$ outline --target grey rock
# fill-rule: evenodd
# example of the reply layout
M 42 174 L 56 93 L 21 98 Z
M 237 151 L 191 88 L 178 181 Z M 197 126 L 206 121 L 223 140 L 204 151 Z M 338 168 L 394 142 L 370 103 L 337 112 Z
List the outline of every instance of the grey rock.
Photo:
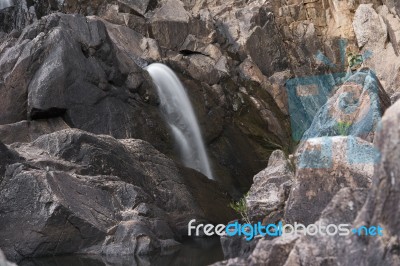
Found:
M 213 264 L 216 265 L 260 265 L 283 266 L 318 265 L 354 265 L 347 261 L 350 252 L 349 245 L 351 241 L 349 236 L 334 235 L 334 236 L 318 234 L 314 236 L 288 233 L 272 240 L 264 239 L 256 239 L 251 242 L 256 245 L 253 251 L 249 254 L 245 254 L 238 257 Z M 325 208 L 316 224 L 326 228 L 329 224 L 352 224 L 356 218 L 359 211 L 362 209 L 368 194 L 368 189 L 359 189 L 343 188 L 334 196 L 332 200 Z M 359 260 L 350 262 L 359 265 L 374 265 L 372 264 L 361 264 Z M 364 256 L 359 253 L 354 256 Z
M 266 76 L 271 76 L 273 73 L 285 70 L 288 66 L 287 56 L 285 51 L 282 46 L 283 41 L 278 30 L 277 26 L 271 17 L 270 20 L 262 27 L 258 26 L 253 30 L 246 43 L 246 49 L 248 53 L 252 59 Z
M 167 48 L 173 50 L 178 50 L 181 46 L 185 40 L 189 32 L 189 21 L 191 17 L 190 13 L 185 10 L 183 4 L 178 0 L 168 0 L 161 3 L 161 7 L 155 10 L 155 12 L 151 19 L 151 25 L 152 35 L 159 43 L 161 47 Z
M 143 36 L 124 26 L 111 25 L 96 18 L 87 19 L 79 15 L 67 15 L 55 13 L 26 28 L 20 38 L 0 53 L 0 59 L 2 79 L 0 83 L 2 102 L 1 107 L 0 124 L 10 124 L 29 119 L 45 119 L 62 116 L 69 126 L 78 128 L 98 134 L 108 134 L 118 138 L 126 138 L 135 137 L 150 141 L 157 147 L 165 151 L 171 148 L 169 141 L 169 133 L 159 113 L 157 106 L 157 97 L 148 74 L 139 65 L 146 64 L 139 56 L 145 52 L 140 46 Z
M 8 261 L 7 260 L 2 251 L 0 249 L 0 265 L 3 266 L 15 266 L 17 265 Z
M 362 69 L 349 77 L 344 84 L 340 86 L 316 114 L 310 127 L 303 135 L 303 141 L 315 137 L 330 136 L 350 136 L 359 137 L 372 142 L 380 120 L 382 115 L 391 103 L 390 99 L 373 71 L 368 69 Z M 321 96 L 317 95 L 314 97 L 318 98 Z
M 149 7 L 150 4 L 154 5 L 154 1 L 156 3 L 158 2 L 155 0 L 118 0 L 118 2 L 126 5 L 132 9 L 136 12 L 142 15 L 144 15 L 147 11 Z
M 378 132 L 374 142 L 381 153 L 381 159 L 375 169 L 372 187 L 365 204 L 354 223 L 356 226 L 367 225 L 380 225 L 383 229 L 384 237 L 376 237 L 368 239 L 353 237 L 344 254 L 343 263 L 365 265 L 397 265 L 400 261 L 398 251 L 398 238 L 400 226 L 399 219 L 398 205 L 400 168 L 399 165 L 399 149 L 400 133 L 399 129 L 400 107 L 400 103 L 398 100 L 393 106 L 389 108 L 382 119 L 382 124 L 381 128 Z
M 303 144 L 298 151 L 296 176 L 286 206 L 284 218 L 286 222 L 291 223 L 297 222 L 307 225 L 313 223 L 318 220 L 322 212 L 335 195 L 341 188 L 348 187 L 355 189 L 358 188 L 369 188 L 374 169 L 374 165 L 379 157 L 379 153 L 372 144 L 361 139 L 352 137 L 326 137 L 310 139 Z
M 383 47 L 386 41 L 387 37 L 387 30 L 386 25 L 382 18 L 378 15 L 374 9 L 372 4 L 362 4 L 357 8 L 353 22 L 353 25 L 359 47 L 364 47 L 371 48 L 375 46 Z
M 33 257 L 73 253 L 117 255 L 146 254 L 171 248 L 187 233 L 187 224 L 192 218 L 202 222 L 225 223 L 234 217 L 233 211 L 228 208 L 229 199 L 222 191 L 221 187 L 197 172 L 178 165 L 156 150 L 149 144 L 141 140 L 128 139 L 119 141 L 109 136 L 98 136 L 75 129 L 68 129 L 43 136 L 31 143 L 16 143 L 11 146 L 13 151 L 3 148 L 1 154 L 6 160 L 1 160 L 6 168 L 6 173 L 0 184 L 0 222 L 3 226 L 0 230 L 0 245 L 11 259 L 18 260 L 24 257 Z M 15 159 L 14 155 L 22 158 Z
M 345 254 L 349 244 L 348 236 L 342 236 L 338 234 L 331 236 L 326 234 L 322 235 L 319 234 L 314 236 L 303 236 L 299 239 L 297 241 L 286 260 L 285 259 L 275 265 L 283 265 L 287 266 L 292 265 L 350 265 L 342 262 L 347 255 Z M 368 189 L 359 189 L 343 188 L 334 196 L 332 200 L 324 210 L 317 224 L 326 228 L 329 225 L 349 224 L 351 225 L 364 205 L 368 194 Z
M 252 253 L 248 256 L 243 256 L 227 260 L 213 264 L 215 266 L 223 265 L 227 265 L 231 266 L 238 265 L 242 266 L 249 265 L 259 265 L 276 266 L 283 265 L 293 248 L 300 236 L 294 235 L 286 235 L 270 240 L 262 239 L 257 242 L 255 247 Z
M 256 223 L 261 221 L 265 224 L 275 223 L 281 220 L 283 216 L 286 201 L 287 201 L 294 177 L 294 173 L 290 162 L 286 159 L 285 155 L 282 151 L 278 150 L 272 153 L 269 159 L 268 167 L 256 175 L 253 179 L 254 182 L 249 191 L 246 200 L 248 210 L 248 214 L 251 221 Z
M 252 241 L 248 241 L 242 236 L 221 236 L 220 240 L 224 255 L 224 259 L 227 260 L 239 257 L 246 257 L 250 255 L 253 251 L 257 243 L 257 241 L 256 240 Z
M 7 166 L 10 164 L 18 163 L 17 162 L 21 160 L 20 159 L 19 155 L 14 151 L 9 149 L 8 147 L 1 142 L 0 143 L 0 182 L 3 180 Z
M 0 125 L 0 141 L 6 144 L 11 144 L 15 142 L 30 142 L 35 140 L 42 135 L 48 134 L 57 131 L 69 128 L 69 126 L 65 123 L 63 119 L 59 118 L 53 118 L 55 119 L 39 120 L 27 121 L 23 121 L 12 124 L 4 125 Z

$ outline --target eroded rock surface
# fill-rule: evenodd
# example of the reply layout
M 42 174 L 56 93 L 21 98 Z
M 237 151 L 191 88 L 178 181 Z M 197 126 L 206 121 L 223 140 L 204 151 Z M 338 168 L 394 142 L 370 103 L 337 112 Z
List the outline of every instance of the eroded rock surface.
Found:
M 248 207 L 248 214 L 250 219 L 254 222 L 262 221 L 267 224 L 278 222 L 283 218 L 284 210 L 294 178 L 293 165 L 286 159 L 285 155 L 282 151 L 278 150 L 273 152 L 269 160 L 268 167 L 256 175 L 254 177 L 254 182 L 246 198 L 246 202 Z
M 148 143 L 141 140 L 128 139 L 119 141 L 109 136 L 98 136 L 78 130 L 68 129 L 40 137 L 32 143 L 25 144 L 19 143 L 12 145 L 10 149 L 4 148 L 0 154 L 8 160 L 1 160 L 7 170 L 1 182 L 0 210 L 0 221 L 2 225 L 0 245 L 11 259 L 16 260 L 22 257 L 32 257 L 79 252 L 86 253 L 117 255 L 146 254 L 173 246 L 187 233 L 187 224 L 189 220 L 194 219 L 216 223 L 223 223 L 232 219 L 233 213 L 228 207 L 229 200 L 218 185 L 195 171 L 186 169 L 178 165 L 156 150 Z

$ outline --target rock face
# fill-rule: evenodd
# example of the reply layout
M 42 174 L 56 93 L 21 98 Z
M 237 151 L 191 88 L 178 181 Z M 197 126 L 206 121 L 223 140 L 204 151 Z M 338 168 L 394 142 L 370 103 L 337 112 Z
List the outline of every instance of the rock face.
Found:
M 284 71 L 288 66 L 286 51 L 283 49 L 282 44 L 283 41 L 281 37 L 277 27 L 273 19 L 269 18 L 266 24 L 262 27 L 256 27 L 252 32 L 247 40 L 246 44 L 246 48 L 250 56 L 260 69 L 264 75 L 271 76 L 275 72 Z
M 349 256 L 348 249 L 349 237 L 324 235 L 308 236 L 291 234 L 287 234 L 270 240 L 265 239 L 257 240 L 256 246 L 253 251 L 249 254 L 214 264 L 215 265 L 267 265 L 276 266 L 283 265 L 287 266 L 308 265 L 350 265 L 348 261 L 345 261 L 347 256 Z M 342 188 L 334 197 L 322 213 L 320 219 L 315 223 L 321 226 L 325 227 L 331 224 L 352 224 L 358 213 L 362 208 L 367 197 L 368 189 L 360 189 Z M 361 261 L 352 261 L 358 265 Z M 372 264 L 360 264 L 363 265 L 374 265 Z
M 366 241 L 356 238 L 352 238 L 351 244 L 344 253 L 349 255 L 343 259 L 345 263 L 354 263 L 368 265 L 394 265 L 399 263 L 400 259 L 396 250 L 399 226 L 398 210 L 399 184 L 398 180 L 400 176 L 399 157 L 399 151 L 400 133 L 399 129 L 400 113 L 400 103 L 399 101 L 390 107 L 383 117 L 381 130 L 378 131 L 375 142 L 381 153 L 381 160 L 375 169 L 373 184 L 366 203 L 355 221 L 355 225 L 372 224 L 379 224 L 384 230 L 384 237 L 371 238 Z M 357 250 L 357 254 L 352 253 Z
M 334 94 L 321 109 L 317 112 L 313 121 L 309 129 L 304 134 L 303 141 L 314 137 L 347 135 L 362 138 L 372 142 L 379 122 L 384 112 L 391 104 L 390 99 L 382 87 L 377 77 L 371 70 L 364 69 L 355 73 L 346 80 L 344 84 L 340 86 Z
M 369 188 L 376 152 L 370 142 L 374 140 L 382 150 L 383 163 L 375 170 L 375 180 L 367 202 L 354 223 L 381 223 L 392 236 L 397 236 L 397 199 L 397 107 L 390 109 L 378 134 L 378 119 L 391 103 L 384 90 L 395 100 L 399 91 L 400 71 L 400 4 L 392 0 L 307 0 L 276 1 L 254 0 L 118 0 L 114 1 L 94 0 L 35 1 L 21 0 L 0 11 L 0 141 L 10 145 L 0 144 L 0 225 L 0 246 L 13 257 L 50 255 L 73 252 L 104 254 L 140 254 L 163 250 L 176 244 L 184 235 L 189 217 L 217 223 L 231 220 L 234 216 L 227 208 L 228 199 L 217 185 L 192 170 L 184 168 L 166 157 L 176 158 L 169 130 L 162 120 L 154 87 L 144 67 L 153 62 L 165 63 L 175 70 L 188 92 L 201 126 L 214 172 L 222 186 L 238 198 L 251 186 L 253 176 L 258 172 L 247 200 L 252 219 L 273 222 L 280 220 L 308 223 L 338 221 L 340 217 L 351 223 L 364 198 L 361 188 Z M 242 239 L 226 240 L 230 257 L 241 255 L 227 264 L 314 265 L 398 265 L 398 240 L 389 236 L 365 241 L 349 237 L 334 243 L 327 239 L 295 236 L 243 244 Z M 293 162 L 289 162 L 281 152 L 274 152 L 265 171 L 266 160 L 276 149 L 292 152 L 291 136 L 298 142 L 307 130 Z M 307 99 L 291 107 L 291 95 L 298 92 Z M 289 116 L 299 124 L 293 124 L 291 135 Z M 295 127 L 302 124 L 299 137 Z M 346 76 L 349 70 L 362 69 Z M 297 86 L 293 93 L 290 89 L 291 84 Z M 323 251 L 320 243 L 327 243 Z
M 62 118 L 55 118 L 53 119 L 39 120 L 27 121 L 23 121 L 11 124 L 4 125 L 0 125 L 0 141 L 6 144 L 11 144 L 17 142 L 30 142 L 35 140 L 42 135 L 69 128 L 69 127 Z M 9 134 L 12 132 L 14 134 Z
M 189 20 L 191 16 L 184 8 L 183 4 L 178 0 L 168 0 L 157 10 L 152 18 L 152 33 L 155 39 L 159 41 L 160 46 L 174 50 L 179 49 L 185 40 L 188 34 Z
M 278 31 L 271 15 L 267 16 L 267 5 L 253 1 L 241 17 L 247 21 L 240 36 L 240 50 L 233 41 L 225 42 L 228 37 L 222 30 L 228 25 L 216 18 L 215 7 L 222 8 L 221 17 L 226 16 L 232 24 L 237 22 L 233 14 L 228 11 L 229 3 L 210 2 L 209 6 L 197 2 L 183 3 L 179 0 L 161 1 L 157 4 L 153 1 L 82 1 L 70 0 L 62 2 L 32 1 L 22 0 L 11 8 L 0 12 L 7 23 L 1 26 L 2 34 L 0 48 L 0 95 L 3 100 L 0 109 L 0 124 L 6 137 L 2 137 L 6 143 L 34 140 L 38 135 L 65 128 L 46 126 L 46 130 L 33 129 L 35 124 L 32 120 L 50 120 L 62 118 L 68 127 L 81 129 L 96 134 L 107 134 L 117 138 L 138 138 L 149 142 L 162 152 L 173 158 L 177 158 L 170 131 L 161 118 L 156 91 L 144 67 L 153 62 L 164 62 L 177 71 L 189 94 L 202 129 L 214 170 L 220 181 L 237 197 L 251 186 L 251 177 L 265 166 L 264 161 L 274 149 L 284 149 L 290 145 L 289 123 L 285 103 L 285 94 L 281 92 L 283 82 L 275 87 L 261 71 L 265 65 L 252 63 L 262 76 L 258 82 L 252 75 L 237 75 L 238 65 L 253 53 L 254 60 L 258 59 L 256 53 L 265 47 L 247 47 L 246 42 L 257 27 L 263 28 L 263 37 L 270 28 Z M 276 57 L 273 66 L 268 69 L 268 75 L 287 67 Z M 284 53 L 278 36 L 273 42 L 273 47 Z M 10 132 L 17 127 L 25 132 L 11 138 Z M 243 1 L 233 3 L 236 11 L 247 5 Z M 228 27 L 230 32 L 240 25 L 236 24 Z M 61 14 L 56 11 L 81 14 Z M 249 154 L 245 159 L 239 154 Z M 98 15 L 86 18 L 82 15 Z M 20 121 L 30 121 L 22 125 Z M 263 52 L 276 53 L 272 50 Z
M 360 236 L 352 234 L 345 236 L 329 236 L 325 235 L 305 236 L 294 236 L 293 241 L 287 241 L 287 237 L 279 237 L 272 240 L 260 239 L 252 253 L 216 264 L 217 265 L 323 265 L 396 265 L 400 262 L 397 251 L 397 233 L 399 229 L 398 208 L 398 177 L 400 173 L 398 161 L 400 133 L 399 129 L 400 113 L 400 101 L 388 109 L 382 119 L 381 125 L 376 133 L 374 142 L 376 146 L 375 152 L 371 149 L 372 145 L 361 139 L 356 139 L 359 143 L 356 147 L 365 147 L 364 151 L 359 150 L 358 154 L 349 155 L 351 146 L 343 150 L 345 143 L 352 137 L 341 137 L 325 138 L 326 141 L 331 140 L 332 146 L 342 147 L 341 150 L 332 149 L 333 158 L 332 165 L 340 165 L 341 169 L 309 170 L 309 176 L 318 175 L 320 171 L 325 171 L 325 176 L 333 173 L 341 176 L 341 178 L 330 177 L 330 180 L 325 180 L 321 175 L 318 179 L 310 180 L 301 179 L 301 184 L 307 187 L 310 183 L 318 186 L 319 182 L 325 182 L 316 190 L 310 189 L 302 198 L 307 202 L 307 196 L 313 198 L 316 194 L 311 191 L 321 191 L 325 195 L 330 195 L 331 191 L 338 191 L 315 219 L 303 217 L 303 221 L 309 221 L 319 225 L 326 226 L 330 224 L 350 224 L 353 229 L 361 226 L 378 225 L 383 228 L 383 236 L 376 237 Z M 301 147 L 307 149 L 311 143 L 318 144 L 318 149 L 311 149 L 311 154 L 301 149 L 298 153 L 308 159 L 308 168 L 312 165 L 320 167 L 328 162 L 331 156 L 321 156 L 324 152 L 322 139 L 311 139 Z M 372 188 L 354 188 L 358 180 L 350 180 L 350 187 L 337 190 L 341 185 L 346 185 L 342 178 L 348 176 L 345 171 L 352 171 L 351 176 L 364 178 L 372 175 Z M 320 202 L 324 202 L 324 198 L 320 197 L 314 200 L 314 206 L 306 203 L 297 205 L 303 208 L 302 213 L 306 213 L 306 209 L 315 210 Z M 294 191 L 303 189 L 296 184 L 298 177 L 305 175 L 307 169 L 302 169 L 302 158 L 298 162 L 299 168 L 296 173 L 296 180 L 293 186 Z M 366 165 L 366 159 L 379 149 L 379 157 L 373 166 L 374 157 L 370 157 L 370 164 Z M 279 249 L 273 256 L 268 256 L 272 248 Z M 338 162 L 337 158 L 342 159 L 346 158 L 352 160 Z M 330 186 L 332 181 L 337 184 L 337 188 Z M 286 211 L 291 206 L 288 202 Z M 299 218 L 292 219 L 298 222 Z M 273 264 L 268 263 L 274 259 Z M 311 159 L 313 153 L 315 159 Z M 330 191 L 324 191 L 327 187 Z M 312 218 L 313 214 L 308 213 Z
M 174 245 L 187 233 L 187 224 L 189 220 L 194 219 L 216 223 L 223 223 L 232 219 L 233 213 L 227 208 L 229 201 L 216 184 L 200 174 L 177 165 L 144 141 L 129 139 L 120 141 L 108 136 L 96 136 L 82 131 L 69 129 L 40 137 L 30 144 L 13 144 L 10 150 L 3 148 L 1 154 L 6 159 L 1 162 L 7 164 L 4 178 L 1 183 L 0 210 L 0 222 L 3 226 L 0 232 L 0 245 L 9 257 L 16 260 L 22 257 L 31 257 L 62 254 L 75 252 L 113 255 L 130 254 L 146 254 L 150 252 L 159 251 Z M 21 159 L 17 160 L 12 154 L 20 155 Z
M 273 152 L 269 160 L 268 167 L 259 173 L 254 178 L 254 182 L 246 198 L 246 202 L 248 207 L 248 214 L 251 221 L 256 222 L 262 221 L 267 224 L 277 222 L 283 218 L 284 209 L 294 178 L 293 167 L 289 161 L 285 157 L 285 155 L 282 151 L 278 150 Z
M 157 140 L 168 138 L 168 134 L 156 107 L 154 94 L 147 75 L 123 49 L 120 44 L 112 42 L 103 22 L 93 19 L 88 21 L 82 16 L 76 15 L 72 16 L 59 14 L 54 14 L 26 29 L 18 40 L 10 39 L 5 44 L 7 48 L 0 56 L 0 64 L 4 65 L 1 71 L 4 80 L 1 84 L 2 108 L 0 119 L 0 124 L 8 124 L 27 119 L 46 119 L 54 117 L 63 117 L 71 127 L 75 127 L 98 134 L 107 134 L 120 138 L 127 138 L 143 134 L 149 137 L 142 137 L 157 146 Z M 138 43 L 142 37 L 131 31 L 125 31 L 125 38 Z M 20 78 L 23 72 L 32 73 Z M 57 47 L 53 46 L 54 42 L 58 43 Z M 152 138 L 150 132 L 154 133 Z
M 16 264 L 8 262 L 5 257 L 2 251 L 0 249 L 0 265 L 5 266 L 16 266 Z
M 372 4 L 361 4 L 357 9 L 354 19 L 353 25 L 359 47 L 372 47 L 376 45 L 383 46 L 386 41 L 387 37 L 387 31 L 385 23 L 383 19 L 377 13 L 374 9 Z
M 353 228 L 365 225 L 380 225 L 383 229 L 384 237 L 360 237 L 353 235 L 344 237 L 336 236 L 304 236 L 298 239 L 289 255 L 274 265 L 395 265 L 399 263 L 399 258 L 396 249 L 396 236 L 399 229 L 397 213 L 398 204 L 397 179 L 399 175 L 398 158 L 398 142 L 400 138 L 399 131 L 400 101 L 388 109 L 382 120 L 382 125 L 375 138 L 375 143 L 381 154 L 381 159 L 375 168 L 371 190 L 343 188 L 339 191 L 322 213 L 318 223 L 323 225 L 345 223 L 352 224 Z M 246 262 L 247 258 L 235 259 Z M 257 247 L 249 258 L 254 255 Z
M 317 236 L 303 236 L 297 240 L 288 257 L 281 260 L 277 265 L 341 265 L 343 260 L 347 255 L 343 254 L 348 247 L 348 237 L 337 235 L 333 236 L 325 235 L 323 236 L 319 235 Z M 331 224 L 352 224 L 357 215 L 358 211 L 360 211 L 366 200 L 368 191 L 367 189 L 358 189 L 342 188 L 335 196 L 322 213 L 320 218 L 317 223 L 322 226 L 327 226 Z M 350 265 L 345 263 L 342 265 Z
M 289 223 L 299 222 L 307 225 L 317 221 L 321 213 L 339 190 L 344 187 L 359 188 L 369 188 L 374 169 L 374 164 L 378 158 L 379 154 L 374 148 L 372 144 L 357 138 L 349 137 L 327 137 L 323 138 L 308 139 L 303 145 L 301 149 L 297 151 L 299 155 L 295 180 L 291 190 L 285 211 L 285 221 Z

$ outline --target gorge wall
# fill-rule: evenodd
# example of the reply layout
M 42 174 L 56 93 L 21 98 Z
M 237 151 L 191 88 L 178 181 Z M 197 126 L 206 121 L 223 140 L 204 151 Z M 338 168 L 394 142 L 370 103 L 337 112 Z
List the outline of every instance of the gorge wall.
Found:
M 273 223 L 282 221 L 311 223 L 317 221 L 382 222 L 387 230 L 395 232 L 398 225 L 390 221 L 389 209 L 381 207 L 385 200 L 395 209 L 396 193 L 381 194 L 398 188 L 388 179 L 397 157 L 391 155 L 398 139 L 393 125 L 397 125 L 397 105 L 391 107 L 380 124 L 381 116 L 400 96 L 400 4 L 393 0 L 226 0 L 65 0 L 61 1 L 21 0 L 0 11 L 0 206 L 0 224 L 18 227 L 18 234 L 0 228 L 0 246 L 13 262 L 28 257 L 80 252 L 111 255 L 126 254 L 148 254 L 171 248 L 184 239 L 188 220 L 195 218 L 201 222 L 226 223 L 236 217 L 228 205 L 232 197 L 237 199 L 250 189 L 246 199 L 250 219 Z M 387 239 L 363 243 L 347 238 L 348 251 L 339 248 L 342 240 L 297 237 L 258 240 L 244 250 L 227 249 L 225 265 L 247 264 L 284 265 L 319 265 L 391 263 L 398 261 L 395 240 Z M 160 112 L 157 91 L 145 67 L 154 62 L 164 63 L 174 70 L 186 88 L 199 122 L 216 181 L 209 180 L 200 173 L 182 166 L 171 133 Z M 376 244 L 382 254 L 389 243 L 391 248 L 389 256 L 350 257 L 349 251 L 373 249 Z M 383 161 L 377 163 L 374 152 L 374 143 L 383 150 Z M 335 154 L 327 160 L 322 148 L 328 143 Z M 344 154 L 350 153 L 355 158 L 361 157 L 364 161 L 350 162 Z M 323 251 L 317 243 L 326 243 L 330 249 Z M 344 116 L 341 107 L 352 112 Z M 302 97 L 294 100 L 293 91 Z M 229 239 L 224 244 L 236 247 Z M 351 204 L 353 213 L 346 210 Z

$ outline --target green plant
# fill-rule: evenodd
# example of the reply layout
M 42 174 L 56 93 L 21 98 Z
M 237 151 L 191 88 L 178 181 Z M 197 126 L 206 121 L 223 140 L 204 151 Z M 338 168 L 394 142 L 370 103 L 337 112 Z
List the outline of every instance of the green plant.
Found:
M 241 217 L 245 222 L 250 224 L 250 220 L 248 216 L 248 210 L 246 202 L 246 198 L 248 194 L 245 194 L 240 200 L 231 202 L 229 205 L 234 211 L 241 215 Z
M 348 59 L 349 66 L 353 71 L 353 69 L 362 65 L 364 60 L 363 56 L 360 54 L 354 54 L 350 52 L 347 57 Z
M 338 122 L 337 127 L 337 129 L 340 135 L 343 136 L 347 136 L 350 128 L 351 127 L 351 123 L 349 122 Z

